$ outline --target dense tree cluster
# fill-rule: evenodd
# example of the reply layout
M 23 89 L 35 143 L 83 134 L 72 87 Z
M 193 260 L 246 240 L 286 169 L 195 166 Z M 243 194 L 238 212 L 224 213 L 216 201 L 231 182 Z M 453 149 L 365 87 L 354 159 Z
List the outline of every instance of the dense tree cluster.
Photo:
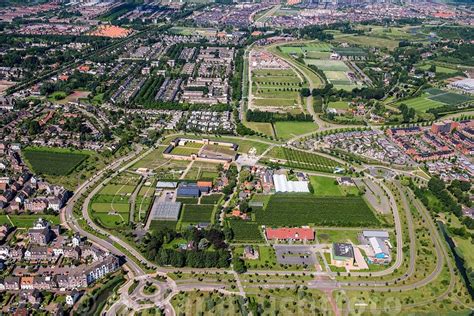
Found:
M 144 241 L 145 249 L 145 253 L 148 259 L 164 266 L 169 265 L 176 267 L 182 267 L 187 266 L 197 268 L 209 268 L 214 267 L 221 268 L 228 267 L 230 262 L 230 254 L 227 249 L 227 245 L 224 240 L 224 233 L 218 229 L 212 228 L 208 230 L 199 230 L 193 226 L 181 233 L 166 228 L 154 230 L 145 237 Z M 164 246 L 171 243 L 178 238 L 182 238 L 186 240 L 186 249 L 166 247 Z

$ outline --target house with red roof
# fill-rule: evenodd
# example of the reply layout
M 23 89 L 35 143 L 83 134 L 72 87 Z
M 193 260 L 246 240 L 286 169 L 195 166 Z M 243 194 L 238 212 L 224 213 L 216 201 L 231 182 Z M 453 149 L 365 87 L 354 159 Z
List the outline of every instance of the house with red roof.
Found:
M 303 227 L 299 228 L 266 228 L 266 236 L 268 240 L 309 240 L 307 241 L 314 240 L 315 233 L 314 230 L 308 227 Z

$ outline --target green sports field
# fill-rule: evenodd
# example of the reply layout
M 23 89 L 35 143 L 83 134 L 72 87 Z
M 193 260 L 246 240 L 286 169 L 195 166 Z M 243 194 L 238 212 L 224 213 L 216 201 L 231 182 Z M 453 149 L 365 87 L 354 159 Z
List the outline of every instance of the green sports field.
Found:
M 418 111 L 425 112 L 430 109 L 440 107 L 446 105 L 455 106 L 462 103 L 469 101 L 474 99 L 472 97 L 451 92 L 447 92 L 436 88 L 431 88 L 424 91 L 420 96 L 413 98 L 397 102 L 398 107 L 403 103 L 410 107 L 411 107 Z
M 309 59 L 305 59 L 305 63 L 308 65 L 313 65 L 324 71 L 339 71 L 346 72 L 350 70 L 348 66 L 342 61 L 338 60 L 321 60 Z

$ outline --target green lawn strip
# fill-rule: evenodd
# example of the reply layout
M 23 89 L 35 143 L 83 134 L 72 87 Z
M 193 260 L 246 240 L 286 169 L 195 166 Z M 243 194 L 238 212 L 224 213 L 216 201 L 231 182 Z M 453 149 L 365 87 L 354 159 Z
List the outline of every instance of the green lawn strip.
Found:
M 17 215 L 11 214 L 13 215 L 9 215 L 10 221 L 6 215 L 0 215 L 0 225 L 6 224 L 11 225 L 11 221 L 17 228 L 31 228 L 36 220 L 40 218 L 44 219 L 54 225 L 58 225 L 60 222 L 59 216 L 53 215 L 38 214 L 24 215 Z

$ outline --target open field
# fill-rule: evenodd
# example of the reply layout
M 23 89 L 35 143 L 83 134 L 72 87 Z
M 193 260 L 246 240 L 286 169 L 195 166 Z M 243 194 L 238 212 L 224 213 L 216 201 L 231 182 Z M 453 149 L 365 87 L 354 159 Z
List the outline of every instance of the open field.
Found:
M 376 226 L 380 224 L 372 211 L 366 203 L 361 197 L 339 197 L 336 199 L 332 197 L 317 197 L 312 194 L 276 194 L 271 197 L 267 207 L 263 210 L 257 212 L 256 217 L 257 223 L 264 225 L 287 226 L 314 225 L 358 226 Z
M 423 95 L 417 97 L 401 101 L 398 102 L 397 105 L 405 104 L 409 107 L 414 108 L 416 111 L 425 112 L 430 109 L 440 107 L 444 105 L 440 102 L 435 101 L 431 99 L 429 99 L 427 94 L 421 94 Z
M 250 128 L 260 133 L 262 133 L 269 136 L 274 136 L 273 133 L 273 129 L 271 123 L 251 122 L 245 122 L 245 125 Z
M 397 106 L 403 103 L 410 107 L 411 107 L 418 111 L 425 112 L 430 109 L 440 107 L 444 105 L 449 105 L 453 106 L 472 100 L 473 98 L 469 96 L 445 91 L 438 89 L 432 88 L 424 91 L 420 96 L 397 102 Z
M 60 150 L 29 147 L 23 150 L 23 154 L 33 169 L 35 173 L 42 174 L 46 174 L 60 176 L 64 176 L 69 174 L 89 156 L 82 152 L 77 152 L 64 150 Z
M 200 205 L 186 204 L 183 209 L 182 222 L 190 223 L 211 222 L 211 217 L 213 212 L 214 206 L 215 205 Z
M 311 65 L 313 65 L 324 71 L 341 71 L 345 72 L 350 70 L 348 66 L 342 61 L 338 60 L 321 60 L 309 59 L 305 59 L 306 64 Z
M 433 96 L 432 96 L 428 98 L 434 101 L 439 102 L 450 105 L 455 105 L 463 103 L 472 100 L 473 98 L 469 96 L 455 93 L 447 92 L 449 93 L 440 94 Z
M 292 65 L 296 70 L 305 76 L 310 82 L 314 87 L 320 87 L 324 85 L 322 78 L 312 70 L 305 65 L 304 63 L 300 63 L 289 54 L 279 50 L 280 46 L 271 46 L 268 50 L 281 58 L 282 58 Z
M 340 35 L 336 35 L 334 40 L 341 43 L 345 42 L 350 44 L 363 46 L 365 47 L 388 48 L 390 51 L 398 47 L 399 41 L 394 40 L 386 38 L 366 36 L 362 35 L 351 35 L 344 34 Z
M 268 98 L 264 99 L 253 99 L 252 102 L 254 106 L 259 107 L 293 107 L 298 106 L 297 101 L 294 99 L 275 99 Z
M 92 217 L 102 226 L 106 228 L 111 229 L 122 227 L 128 224 L 129 220 L 129 212 L 123 213 L 118 212 L 113 214 L 103 213 L 96 213 L 92 214 Z
M 345 110 L 349 109 L 349 105 L 347 101 L 337 101 L 333 102 L 329 102 L 328 104 L 328 108 L 332 108 L 336 109 Z
M 331 52 L 332 49 L 332 45 L 328 43 L 323 43 L 311 42 L 313 43 L 308 43 L 300 46 L 296 45 L 292 46 L 285 46 L 287 45 L 280 46 L 281 51 L 286 54 L 295 54 L 300 55 L 309 54 L 313 52 Z
M 188 156 L 192 155 L 193 154 L 198 154 L 199 150 L 198 148 L 189 147 L 183 146 L 177 146 L 179 147 L 175 147 L 172 151 L 171 154 L 175 155 Z
M 217 30 L 212 28 L 200 28 L 188 27 L 172 26 L 168 31 L 173 34 L 189 36 L 190 35 L 210 36 L 214 36 L 216 34 Z
M 332 173 L 336 167 L 341 167 L 341 164 L 333 160 L 315 153 L 311 153 L 298 150 L 291 149 L 284 147 L 274 147 L 267 155 L 268 158 L 277 159 L 281 163 L 288 167 L 302 169 L 317 171 L 328 172 Z
M 338 230 L 322 229 L 318 229 L 316 232 L 318 238 L 321 243 L 338 243 L 336 242 L 342 243 L 350 241 L 355 244 L 359 244 L 358 238 L 357 238 L 360 231 L 354 230 Z
M 20 228 L 31 228 L 36 220 L 40 218 L 44 219 L 54 225 L 58 225 L 60 222 L 59 216 L 53 215 L 48 215 L 42 214 L 38 215 L 32 214 L 30 215 L 7 215 L 0 215 L 0 225 L 6 224 L 14 226 Z
M 153 220 L 150 225 L 150 230 L 160 230 L 164 228 L 169 228 L 167 229 L 175 230 L 177 223 L 176 221 L 165 221 Z
M 228 222 L 233 232 L 234 237 L 234 241 L 240 241 L 249 242 L 247 241 L 259 242 L 264 240 L 259 226 L 256 222 L 245 221 L 238 219 L 232 219 L 227 221 Z
M 108 195 L 125 195 L 130 194 L 134 191 L 135 187 L 135 185 L 129 185 L 111 184 L 107 184 L 99 193 L 99 194 Z
M 92 203 L 91 206 L 92 210 L 96 213 L 106 213 L 113 212 L 124 213 L 128 213 L 129 211 L 129 204 L 111 202 L 113 203 L 102 203 L 96 202 L 98 203 Z
M 274 125 L 277 138 L 288 139 L 297 135 L 305 134 L 317 130 L 317 125 L 313 122 L 307 122 L 285 121 L 275 122 Z
M 319 176 L 311 176 L 310 178 L 310 182 L 314 190 L 314 195 L 319 196 L 343 196 L 343 193 L 340 188 L 335 178 Z

